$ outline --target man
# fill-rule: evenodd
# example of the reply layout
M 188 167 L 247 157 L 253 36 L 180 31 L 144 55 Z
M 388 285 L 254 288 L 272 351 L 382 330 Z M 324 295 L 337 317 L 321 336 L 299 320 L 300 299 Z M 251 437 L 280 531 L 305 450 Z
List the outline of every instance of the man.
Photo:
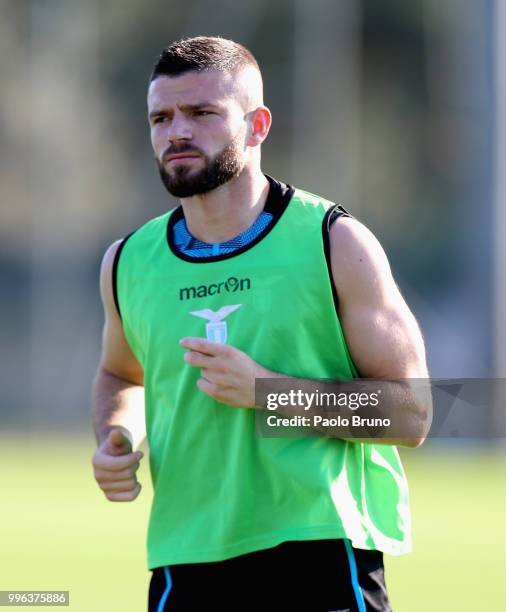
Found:
M 394 440 L 360 441 L 329 430 L 327 437 L 275 438 L 256 435 L 255 418 L 264 406 L 255 407 L 255 379 L 285 377 L 349 381 L 355 377 L 400 380 L 427 376 L 422 334 L 393 281 L 383 249 L 364 226 L 320 197 L 292 188 L 261 173 L 260 148 L 271 127 L 271 113 L 263 103 L 262 78 L 255 58 L 242 46 L 222 38 L 199 37 L 177 41 L 163 51 L 155 66 L 148 91 L 148 111 L 152 145 L 162 181 L 170 193 L 182 199 L 180 207 L 150 222 L 106 251 L 101 269 L 101 291 L 105 313 L 102 356 L 93 391 L 93 418 L 98 447 L 93 459 L 95 478 L 109 501 L 132 501 L 141 490 L 135 474 L 143 454 L 136 450 L 143 439 L 144 403 L 154 494 L 148 534 L 148 563 L 152 574 L 148 610 L 197 610 L 205 606 L 225 610 L 390 610 L 383 575 L 382 552 L 399 554 L 410 550 L 409 515 L 405 477 L 394 443 L 417 447 L 424 439 L 428 410 L 403 385 L 386 384 L 389 410 L 409 423 L 409 435 Z

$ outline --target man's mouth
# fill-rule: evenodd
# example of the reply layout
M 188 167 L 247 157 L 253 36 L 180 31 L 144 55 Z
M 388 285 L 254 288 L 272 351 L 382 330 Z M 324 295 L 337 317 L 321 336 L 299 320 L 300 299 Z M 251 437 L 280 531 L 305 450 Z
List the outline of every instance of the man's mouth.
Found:
M 171 155 L 167 157 L 166 163 L 173 162 L 186 162 L 190 160 L 199 158 L 200 156 L 197 154 L 187 152 L 189 153 L 183 153 Z

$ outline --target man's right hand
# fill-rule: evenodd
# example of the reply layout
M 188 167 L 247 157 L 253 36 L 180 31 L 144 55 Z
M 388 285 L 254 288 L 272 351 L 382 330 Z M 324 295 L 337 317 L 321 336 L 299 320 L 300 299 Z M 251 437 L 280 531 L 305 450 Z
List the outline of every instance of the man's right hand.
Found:
M 108 436 L 99 446 L 93 456 L 92 461 L 95 479 L 109 501 L 132 501 L 140 494 L 141 486 L 137 480 L 136 473 L 143 455 L 141 451 L 132 452 L 132 445 L 130 440 L 120 428 L 114 428 L 109 432 Z

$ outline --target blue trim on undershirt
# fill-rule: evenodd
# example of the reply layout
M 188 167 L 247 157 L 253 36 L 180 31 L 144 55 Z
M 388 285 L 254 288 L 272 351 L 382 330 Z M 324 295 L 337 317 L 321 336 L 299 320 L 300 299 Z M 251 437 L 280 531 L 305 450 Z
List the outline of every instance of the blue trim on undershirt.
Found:
M 188 229 L 184 218 L 180 219 L 173 227 L 173 235 L 175 247 L 186 256 L 193 257 L 208 257 L 221 255 L 231 253 L 245 246 L 254 240 L 269 225 L 273 218 L 273 214 L 263 211 L 252 226 L 236 237 L 223 243 L 218 243 L 210 244 L 197 239 L 192 236 Z

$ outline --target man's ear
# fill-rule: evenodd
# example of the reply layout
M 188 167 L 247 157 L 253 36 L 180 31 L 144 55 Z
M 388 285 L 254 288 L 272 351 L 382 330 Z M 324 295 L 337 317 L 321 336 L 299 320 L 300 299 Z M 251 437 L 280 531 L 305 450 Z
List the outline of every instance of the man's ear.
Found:
M 272 115 L 269 109 L 265 106 L 261 106 L 247 114 L 247 118 L 249 125 L 249 137 L 247 141 L 247 145 L 252 147 L 260 145 L 266 138 L 269 132 L 272 122 Z

